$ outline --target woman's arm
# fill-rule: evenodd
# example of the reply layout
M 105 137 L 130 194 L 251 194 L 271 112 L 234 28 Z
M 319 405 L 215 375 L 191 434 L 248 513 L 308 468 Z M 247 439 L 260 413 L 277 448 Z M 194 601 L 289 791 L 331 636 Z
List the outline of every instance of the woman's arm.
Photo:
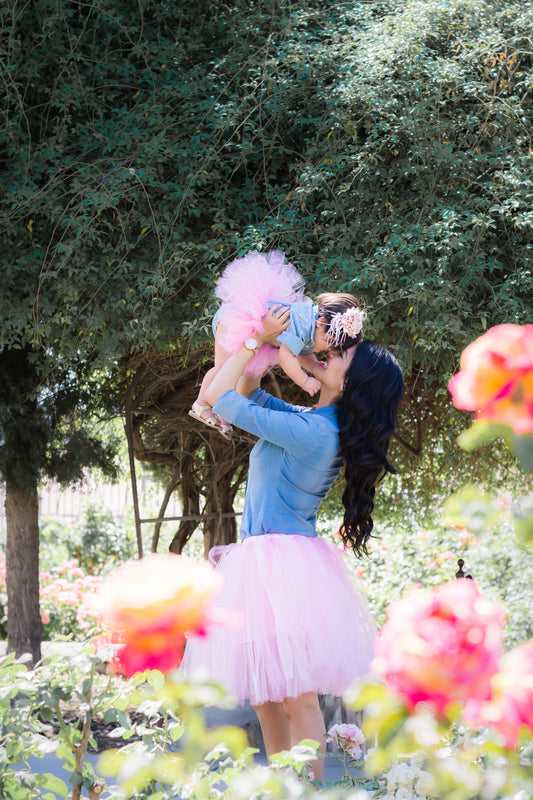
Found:
M 243 345 L 225 361 L 211 382 L 205 395 L 209 405 L 214 406 L 219 397 L 227 391 L 237 388 L 244 369 L 255 353 Z M 259 346 L 265 343 L 275 344 L 277 338 L 288 326 L 290 318 L 289 308 L 284 308 L 280 305 L 271 308 L 263 319 L 263 333 L 254 333 L 253 337 Z

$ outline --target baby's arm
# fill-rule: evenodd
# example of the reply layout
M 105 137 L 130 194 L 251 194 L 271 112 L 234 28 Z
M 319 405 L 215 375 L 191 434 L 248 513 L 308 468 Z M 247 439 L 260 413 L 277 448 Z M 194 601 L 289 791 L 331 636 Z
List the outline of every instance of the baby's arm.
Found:
M 293 355 L 289 348 L 284 345 L 280 345 L 279 355 L 280 365 L 287 376 L 308 393 L 312 396 L 320 390 L 321 386 L 319 381 L 306 373 L 300 364 L 297 356 Z
M 317 375 L 317 371 L 322 371 L 326 366 L 325 362 L 318 359 L 314 353 L 308 353 L 306 354 L 301 354 L 298 356 L 298 360 L 301 366 L 313 375 Z

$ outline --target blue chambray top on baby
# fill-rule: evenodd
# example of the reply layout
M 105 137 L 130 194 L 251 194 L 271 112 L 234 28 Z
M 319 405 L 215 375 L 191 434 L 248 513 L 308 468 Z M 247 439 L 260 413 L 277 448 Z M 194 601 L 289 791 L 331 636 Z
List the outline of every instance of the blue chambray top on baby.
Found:
M 277 337 L 278 344 L 287 346 L 293 355 L 308 354 L 314 352 L 314 337 L 319 314 L 319 307 L 311 302 L 299 302 L 295 303 L 282 304 L 290 309 L 290 319 L 288 328 Z M 269 307 L 276 305 L 276 303 L 268 303 Z
M 293 355 L 308 354 L 314 352 L 314 339 L 316 326 L 319 314 L 318 306 L 311 302 L 281 303 L 281 305 L 290 309 L 290 320 L 288 328 L 279 335 L 277 343 L 287 346 Z M 212 323 L 214 337 L 221 317 L 221 309 L 219 308 L 213 318 Z M 269 308 L 280 304 L 279 302 L 268 302 Z

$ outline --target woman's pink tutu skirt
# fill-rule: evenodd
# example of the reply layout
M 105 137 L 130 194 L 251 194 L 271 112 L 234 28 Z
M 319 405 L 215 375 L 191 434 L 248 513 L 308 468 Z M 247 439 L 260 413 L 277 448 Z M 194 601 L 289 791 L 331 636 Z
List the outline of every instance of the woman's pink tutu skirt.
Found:
M 223 587 L 215 606 L 242 614 L 242 625 L 230 627 L 213 626 L 205 638 L 190 637 L 181 667 L 189 674 L 202 667 L 242 703 L 247 698 L 254 705 L 296 697 L 305 692 L 341 695 L 354 679 L 368 672 L 373 655 L 376 629 L 368 611 L 364 594 L 358 591 L 339 550 L 327 540 L 296 535 L 269 534 L 246 538 L 242 543 L 213 548 L 209 557 L 224 577 Z
M 255 251 L 251 251 L 242 258 L 236 259 L 227 266 L 217 284 L 215 295 L 222 300 L 222 305 L 217 314 L 217 321 L 224 323 L 224 332 L 219 335 L 220 344 L 229 353 L 234 353 L 255 331 L 262 332 L 262 319 L 272 302 L 289 303 L 306 301 L 303 289 L 305 282 L 292 263 L 285 262 L 285 254 L 281 251 L 272 251 L 266 254 Z M 257 354 L 249 361 L 245 373 L 260 376 L 279 363 L 278 350 L 270 345 L 263 345 Z

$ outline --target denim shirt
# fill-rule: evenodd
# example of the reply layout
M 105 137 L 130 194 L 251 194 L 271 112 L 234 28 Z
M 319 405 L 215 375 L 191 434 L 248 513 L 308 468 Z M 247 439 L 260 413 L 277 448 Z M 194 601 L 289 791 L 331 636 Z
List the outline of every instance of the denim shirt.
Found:
M 336 405 L 332 405 L 313 410 L 289 404 L 258 389 L 247 398 L 232 390 L 225 392 L 214 406 L 215 412 L 242 429 L 260 437 L 251 452 L 241 527 L 241 538 L 272 533 L 298 534 L 312 537 L 316 536 L 316 516 L 322 500 L 338 476 L 344 461 L 340 455 Z

